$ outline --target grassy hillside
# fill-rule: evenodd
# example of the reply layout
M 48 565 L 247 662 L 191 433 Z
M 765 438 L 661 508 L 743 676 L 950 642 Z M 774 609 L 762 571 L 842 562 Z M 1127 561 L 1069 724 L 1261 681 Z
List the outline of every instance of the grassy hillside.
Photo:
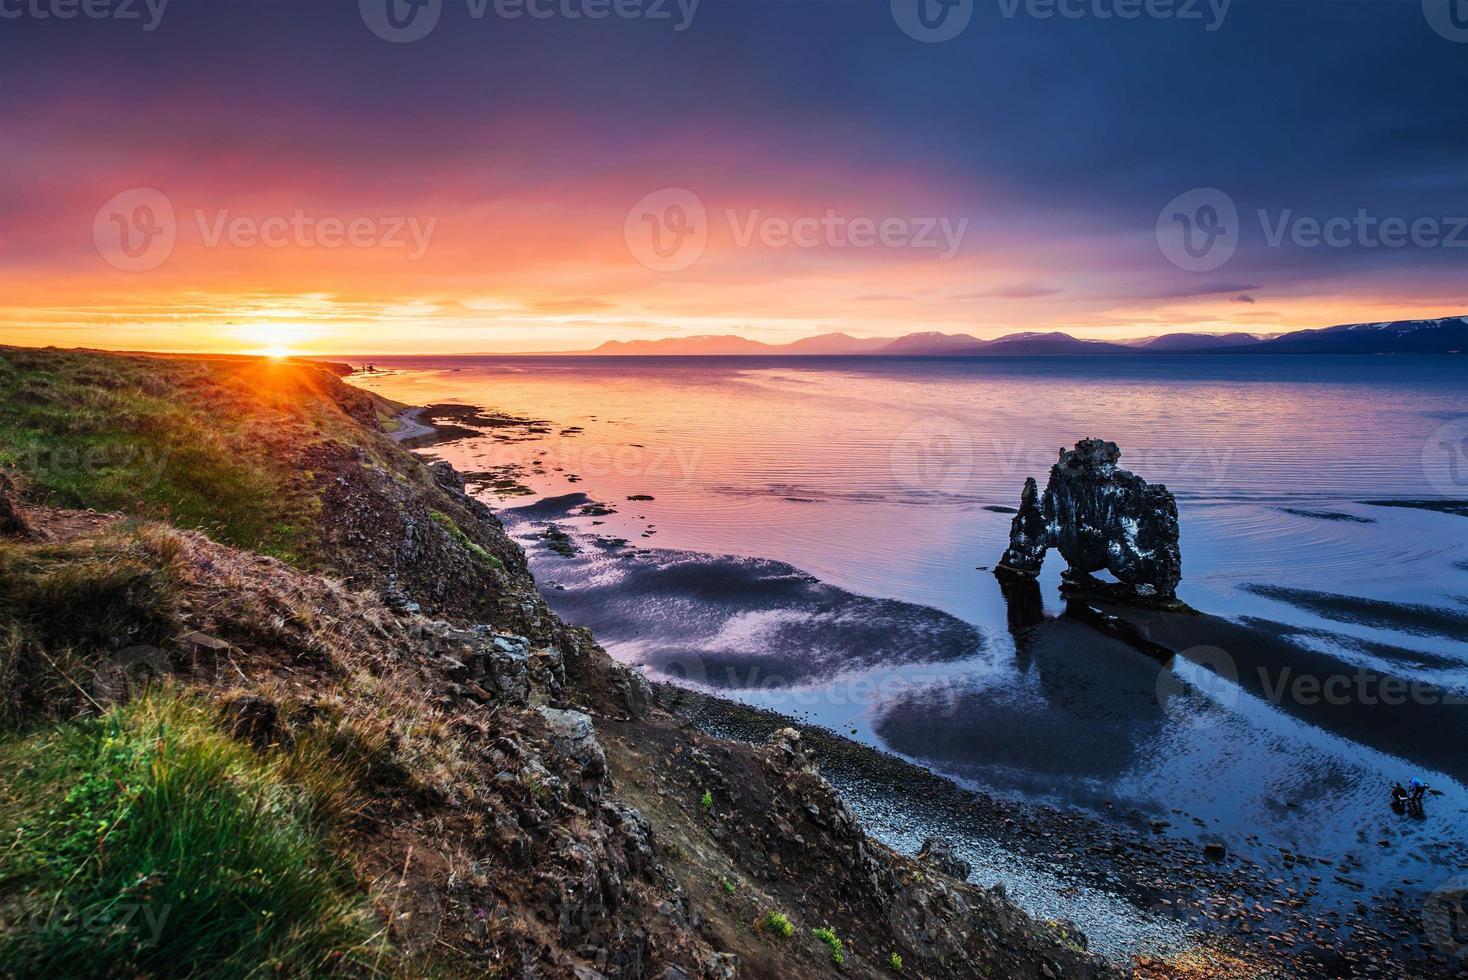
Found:
M 361 443 L 360 423 L 392 409 L 391 403 L 340 384 L 327 369 L 258 360 L 193 360 L 2 348 L 0 360 L 0 466 L 20 473 L 31 496 L 61 507 L 121 510 L 207 531 L 219 541 L 289 558 L 302 558 L 312 549 L 320 507 L 310 471 L 298 465 L 309 445 L 334 438 Z

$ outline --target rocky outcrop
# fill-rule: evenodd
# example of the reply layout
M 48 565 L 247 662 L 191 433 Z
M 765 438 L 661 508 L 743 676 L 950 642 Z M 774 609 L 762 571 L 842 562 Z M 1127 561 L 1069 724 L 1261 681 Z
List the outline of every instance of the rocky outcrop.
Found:
M 1181 573 L 1177 508 L 1173 495 L 1161 484 L 1154 485 L 1117 466 L 1121 453 L 1115 442 L 1085 438 L 1071 450 L 1061 450 L 1042 497 L 1033 478 L 1026 479 L 1019 510 L 1012 522 L 1010 544 L 995 570 L 998 575 L 1037 576 L 1049 548 L 1057 548 L 1068 564 L 1067 577 L 1072 583 L 1101 585 L 1090 573 L 1108 570 L 1135 598 L 1172 602 Z
M 13 496 L 14 486 L 6 474 L 0 473 L 0 536 L 13 537 L 23 537 L 29 535 L 29 527 L 20 513 Z

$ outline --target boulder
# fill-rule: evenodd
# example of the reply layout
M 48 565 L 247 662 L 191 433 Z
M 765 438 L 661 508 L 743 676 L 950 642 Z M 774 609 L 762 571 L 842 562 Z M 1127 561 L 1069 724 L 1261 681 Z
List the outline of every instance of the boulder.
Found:
M 1068 565 L 1067 578 L 1071 583 L 1105 585 L 1091 577 L 1091 572 L 1108 571 L 1136 598 L 1172 603 L 1181 572 L 1177 507 L 1173 495 L 1161 484 L 1154 485 L 1117 466 L 1121 453 L 1115 442 L 1085 438 L 1071 450 L 1060 449 L 1058 462 L 1052 466 L 1043 496 L 1032 478 L 1025 481 L 1018 514 L 1012 519 L 1010 543 L 994 572 L 1000 576 L 1037 576 L 1049 548 L 1057 548 Z
M 936 871 L 962 882 L 967 880 L 972 871 L 972 866 L 957 856 L 950 846 L 931 837 L 924 840 L 917 854 L 917 859 L 929 865 Z
M 595 779 L 606 773 L 606 759 L 604 751 L 596 737 L 592 719 L 582 712 L 541 706 L 539 712 L 546 722 L 552 744 L 560 753 L 581 765 L 584 776 Z

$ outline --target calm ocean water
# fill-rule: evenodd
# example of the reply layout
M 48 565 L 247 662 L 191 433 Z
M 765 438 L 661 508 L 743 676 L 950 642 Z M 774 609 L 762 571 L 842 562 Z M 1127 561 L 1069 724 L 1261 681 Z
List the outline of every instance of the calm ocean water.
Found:
M 536 496 L 489 500 L 530 550 L 537 575 L 564 617 L 589 626 L 621 660 L 821 723 L 998 793 L 1104 810 L 1106 801 L 1167 817 L 1177 833 L 1224 840 L 1245 853 L 1289 848 L 1334 859 L 1360 852 L 1359 878 L 1428 888 L 1461 869 L 1468 818 L 1468 757 L 1454 762 L 1442 743 L 1466 745 L 1461 706 L 1438 704 L 1389 720 L 1356 681 L 1335 716 L 1313 715 L 1228 678 L 1251 663 L 1252 649 L 1226 650 L 1221 682 L 1194 662 L 1220 667 L 1209 650 L 1163 665 L 1065 619 L 1057 591 L 1060 561 L 1053 553 L 1040 580 L 1048 624 L 1041 632 L 1014 627 L 1013 612 L 992 575 L 1025 476 L 1043 480 L 1060 447 L 1094 435 L 1120 444 L 1123 466 L 1177 494 L 1182 532 L 1182 598 L 1199 610 L 1286 641 L 1290 668 L 1320 676 L 1387 676 L 1439 686 L 1438 700 L 1468 696 L 1468 518 L 1417 507 L 1374 506 L 1370 501 L 1468 499 L 1468 468 L 1453 468 L 1468 436 L 1468 375 L 1462 358 L 1153 358 L 1123 359 L 922 360 L 783 359 L 377 358 L 393 375 L 358 382 L 409 403 L 461 402 L 548 421 L 550 431 L 535 439 L 483 437 L 431 449 L 468 472 L 511 466 Z M 1403 821 L 1384 807 L 1387 786 L 1417 774 L 1437 789 L 1426 820 Z M 564 558 L 537 539 L 551 519 L 574 535 L 580 554 Z M 616 514 L 579 516 L 571 493 L 613 506 Z

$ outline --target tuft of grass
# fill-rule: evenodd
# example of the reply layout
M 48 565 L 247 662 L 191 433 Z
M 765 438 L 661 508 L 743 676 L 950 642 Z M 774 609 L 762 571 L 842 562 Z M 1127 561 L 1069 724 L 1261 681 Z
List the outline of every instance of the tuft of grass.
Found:
M 842 941 L 830 927 L 824 926 L 812 930 L 813 935 L 829 947 L 832 962 L 838 966 L 844 964 L 844 953 Z
M 758 926 L 761 930 L 783 939 L 790 938 L 795 930 L 785 913 L 775 910 L 767 910 L 758 922 Z
M 471 540 L 450 516 L 434 509 L 430 514 L 431 518 L 434 522 L 447 530 L 453 540 L 484 564 L 496 569 L 503 570 L 504 566 L 500 560 L 478 544 Z
M 54 976 L 112 975 L 251 976 L 366 972 L 376 953 L 370 915 L 356 891 L 350 870 L 332 851 L 328 840 L 346 795 L 342 766 L 304 748 L 285 755 L 263 755 L 222 733 L 216 712 L 201 703 L 156 693 L 96 717 L 66 724 L 39 734 L 0 741 L 0 844 L 7 852 L 0 869 L 0 974 Z
M 903 968 L 903 957 L 899 954 L 894 952 L 889 955 L 888 966 L 895 973 L 900 973 Z
M 177 631 L 177 545 L 151 530 L 132 537 L 117 534 L 86 543 L 0 543 L 0 732 L 18 727 L 35 716 L 75 702 L 89 689 L 104 652 L 161 645 Z
M 706 790 L 702 793 L 700 800 L 700 805 L 706 810 L 711 811 L 714 805 L 714 801 L 710 791 Z
M 736 893 L 736 887 L 727 877 L 721 877 L 719 883 L 722 890 L 725 894 L 732 895 Z

